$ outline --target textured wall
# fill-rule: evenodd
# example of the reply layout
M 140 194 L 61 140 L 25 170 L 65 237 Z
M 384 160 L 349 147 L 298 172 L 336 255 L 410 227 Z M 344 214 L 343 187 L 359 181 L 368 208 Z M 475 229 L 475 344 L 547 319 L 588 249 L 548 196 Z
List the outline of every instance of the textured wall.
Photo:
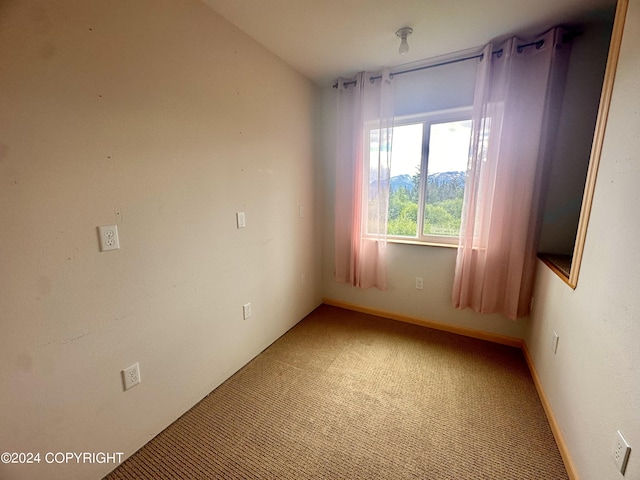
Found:
M 2 2 L 0 6 L 0 190 L 0 381 L 0 452 L 133 452 L 304 316 L 320 303 L 320 242 L 315 220 L 313 143 L 314 85 L 197 1 L 118 0 L 110 1 L 61 0 L 57 1 Z M 45 465 L 0 465 L 2 479 L 27 478 L 99 478 L 115 465 Z M 99 253 L 96 226 L 118 223 L 121 250 Z M 142 383 L 123 393 L 120 369 L 140 361 Z M 247 228 L 236 230 L 235 211 L 246 211 Z M 242 304 L 253 304 L 253 318 L 242 321 Z
M 640 217 L 635 213 L 640 199 L 638 184 L 640 178 L 640 61 L 636 48 L 640 42 L 640 0 L 630 0 L 613 94 L 578 285 L 574 291 L 540 263 L 530 332 L 526 340 L 545 390 L 566 440 L 572 457 L 582 480 L 615 480 L 621 478 L 610 455 L 617 430 L 622 431 L 632 448 L 625 478 L 633 479 L 640 478 L 640 377 L 638 369 L 640 364 L 640 252 L 637 247 L 640 236 Z M 554 357 L 549 347 L 553 330 L 559 334 L 558 352 Z

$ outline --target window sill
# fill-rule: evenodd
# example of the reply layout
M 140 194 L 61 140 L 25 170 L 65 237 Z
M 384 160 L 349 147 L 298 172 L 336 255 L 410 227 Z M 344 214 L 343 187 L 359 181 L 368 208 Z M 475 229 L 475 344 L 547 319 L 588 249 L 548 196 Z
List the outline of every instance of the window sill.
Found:
M 572 259 L 572 255 L 564 255 L 544 253 L 539 253 L 538 258 L 566 283 L 571 286 L 569 281 Z
M 391 238 L 387 238 L 387 243 L 401 244 L 422 246 L 441 247 L 457 249 L 458 245 L 457 243 L 453 244 L 440 243 L 434 242 L 426 242 L 415 240 Z

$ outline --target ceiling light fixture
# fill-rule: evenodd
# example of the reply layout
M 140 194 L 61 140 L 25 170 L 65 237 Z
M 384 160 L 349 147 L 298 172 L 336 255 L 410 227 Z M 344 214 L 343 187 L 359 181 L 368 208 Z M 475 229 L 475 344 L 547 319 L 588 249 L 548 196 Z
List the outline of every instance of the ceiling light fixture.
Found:
M 396 32 L 396 36 L 402 39 L 398 50 L 401 55 L 406 55 L 409 49 L 409 46 L 407 42 L 407 37 L 412 34 L 413 30 L 411 27 L 403 27 Z

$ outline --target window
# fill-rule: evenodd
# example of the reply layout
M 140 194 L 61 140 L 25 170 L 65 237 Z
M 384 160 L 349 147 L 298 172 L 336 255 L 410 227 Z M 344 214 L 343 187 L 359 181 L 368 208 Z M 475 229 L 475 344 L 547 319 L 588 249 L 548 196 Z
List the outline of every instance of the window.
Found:
M 388 238 L 392 240 L 444 244 L 456 244 L 459 236 L 465 181 L 471 132 L 471 109 L 464 109 L 402 118 L 396 118 L 393 130 L 388 213 Z M 378 129 L 368 129 L 369 151 L 377 151 L 380 134 Z M 370 178 L 374 178 L 370 171 Z

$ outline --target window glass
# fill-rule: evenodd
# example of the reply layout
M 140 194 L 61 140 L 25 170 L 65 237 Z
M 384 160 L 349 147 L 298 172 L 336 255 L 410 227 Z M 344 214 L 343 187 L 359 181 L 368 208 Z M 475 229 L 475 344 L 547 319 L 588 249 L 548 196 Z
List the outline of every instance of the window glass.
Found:
M 416 237 L 418 230 L 418 215 L 420 183 L 420 173 L 423 143 L 423 127 L 422 123 L 394 127 L 393 136 L 392 157 L 390 175 L 389 210 L 387 231 L 390 236 L 405 236 Z
M 382 153 L 392 149 L 390 176 L 387 233 L 391 239 L 440 243 L 456 243 L 459 234 L 471 133 L 470 109 L 458 110 L 396 119 L 390 147 L 386 138 L 380 138 L 380 130 L 374 129 L 369 130 L 369 156 L 368 169 L 369 177 L 368 234 L 376 233 L 377 208 L 382 207 L 376 198 L 378 168 L 383 168 L 378 161 L 378 144 L 382 143 Z
M 465 120 L 442 123 L 434 123 L 430 125 L 427 178 L 424 213 L 423 234 L 428 235 L 458 236 L 460 229 L 463 198 L 471 132 L 471 120 Z

